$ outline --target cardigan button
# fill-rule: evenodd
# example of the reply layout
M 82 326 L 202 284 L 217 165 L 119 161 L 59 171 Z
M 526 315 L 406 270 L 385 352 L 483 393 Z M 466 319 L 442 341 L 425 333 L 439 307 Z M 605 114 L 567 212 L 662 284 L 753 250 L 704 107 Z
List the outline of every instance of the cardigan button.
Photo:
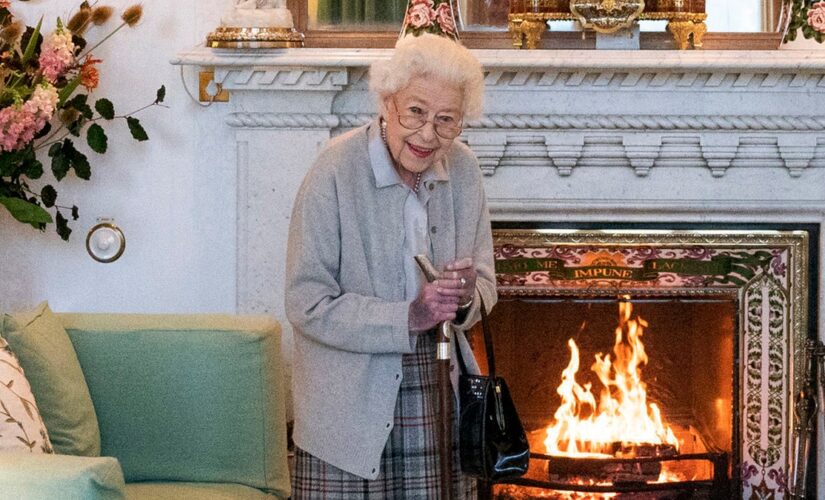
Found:
M 428 190 L 433 191 L 435 186 L 432 182 L 427 185 Z
M 436 226 L 432 226 L 430 230 L 432 234 L 436 234 L 437 232 L 437 228 Z

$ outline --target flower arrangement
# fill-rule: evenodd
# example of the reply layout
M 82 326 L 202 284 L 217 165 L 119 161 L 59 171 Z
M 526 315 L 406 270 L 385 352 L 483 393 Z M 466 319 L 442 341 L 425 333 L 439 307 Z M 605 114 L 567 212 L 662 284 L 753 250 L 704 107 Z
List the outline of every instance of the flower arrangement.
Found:
M 56 29 L 48 34 L 41 33 L 42 18 L 35 27 L 26 25 L 11 14 L 8 0 L 0 0 L 0 203 L 16 220 L 42 230 L 54 222 L 58 236 L 68 241 L 71 230 L 68 225 L 67 215 L 77 221 L 78 207 L 57 204 L 58 194 L 53 184 L 45 183 L 38 189 L 30 182 L 41 179 L 45 170 L 37 156 L 48 155 L 53 178 L 59 182 L 72 171 L 79 179 L 90 180 L 91 165 L 83 146 L 77 147 L 73 138 L 85 137 L 86 146 L 97 154 L 105 154 L 108 148 L 108 139 L 102 124 L 115 120 L 125 120 L 132 137 L 138 141 L 148 140 L 148 135 L 134 114 L 150 106 L 161 105 L 165 96 L 165 88 L 160 86 L 152 103 L 125 115 L 116 115 L 113 103 L 102 96 L 91 103 L 90 95 L 98 86 L 100 75 L 97 66 L 102 61 L 93 57 L 92 52 L 122 28 L 135 26 L 142 17 L 142 6 L 134 5 L 124 10 L 116 27 L 90 47 L 84 37 L 88 30 L 106 24 L 115 13 L 111 7 L 83 2 L 66 24 L 58 17 Z
M 430 33 L 443 36 L 447 36 L 457 40 L 459 36 L 451 0 L 410 0 L 406 12 L 402 29 L 404 35 L 410 34 L 417 35 L 424 33 Z
M 796 40 L 797 32 L 801 29 L 804 38 L 808 39 L 812 38 L 822 44 L 825 33 L 825 1 L 809 0 L 792 0 L 788 29 L 785 39 L 786 42 Z

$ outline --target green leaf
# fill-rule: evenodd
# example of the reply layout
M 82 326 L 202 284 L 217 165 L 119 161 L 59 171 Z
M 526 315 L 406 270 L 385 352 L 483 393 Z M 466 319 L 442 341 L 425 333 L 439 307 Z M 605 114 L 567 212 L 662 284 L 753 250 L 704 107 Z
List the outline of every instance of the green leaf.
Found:
M 59 96 L 58 106 L 62 107 L 65 101 L 69 98 L 79 85 L 81 81 L 81 75 L 78 75 L 68 82 L 66 86 L 61 89 L 58 94 Z
M 52 156 L 52 161 L 51 168 L 55 178 L 59 181 L 65 177 L 71 167 L 70 157 L 70 152 L 74 150 L 71 140 L 65 139 L 62 144 L 58 143 L 58 147 L 55 153 L 53 155 L 54 146 L 50 148 L 49 155 Z
M 87 143 L 92 150 L 100 154 L 104 154 L 107 150 L 107 137 L 102 127 L 97 124 L 92 124 L 87 131 Z
M 57 192 L 54 187 L 50 185 L 47 185 L 42 188 L 41 193 L 41 197 L 43 204 L 47 207 L 53 207 L 57 198 Z
M 82 130 L 83 124 L 83 118 L 79 114 L 78 119 L 71 122 L 66 125 L 68 131 L 75 137 L 79 137 Z
M 165 98 L 166 90 L 164 85 L 163 85 L 157 90 L 155 104 L 157 104 L 163 102 Z
M 68 226 L 68 220 L 64 218 L 59 210 L 56 213 L 56 231 L 60 237 L 60 238 L 67 242 L 72 231 Z
M 24 172 L 27 177 L 32 180 L 37 179 L 41 177 L 43 173 L 43 168 L 42 163 L 32 156 L 31 158 L 27 158 L 24 164 L 25 168 Z
M 12 176 L 14 173 L 21 160 L 21 154 L 18 152 L 4 152 L 0 154 L 0 177 L 8 176 Z
M 50 146 L 48 153 L 49 156 L 52 157 L 60 153 L 62 147 L 62 143 L 60 142 L 56 142 Z
M 145 131 L 141 125 L 138 119 L 131 117 L 127 117 L 127 124 L 133 138 L 138 141 L 145 141 L 149 139 Z
M 86 156 L 82 153 L 76 150 L 75 151 L 71 158 L 71 162 L 77 176 L 82 179 L 89 180 L 91 176 L 91 167 L 89 162 Z
M 42 23 L 42 15 L 31 36 L 30 36 L 22 57 L 22 62 L 25 63 L 34 55 L 35 49 L 37 45 L 38 40 L 40 37 L 40 30 Z
M 47 224 L 52 222 L 52 217 L 45 209 L 33 203 L 16 198 L 0 197 L 0 205 L 4 205 L 15 219 L 21 222 L 31 224 Z
M 111 101 L 104 98 L 102 98 L 96 101 L 95 106 L 96 111 L 106 120 L 110 120 L 114 118 L 115 113 L 113 105 Z
M 66 102 L 65 108 L 73 108 L 77 110 L 84 118 L 88 120 L 93 118 L 93 113 L 92 108 L 88 105 L 87 98 L 88 96 L 85 94 L 79 94 L 74 96 L 70 101 Z

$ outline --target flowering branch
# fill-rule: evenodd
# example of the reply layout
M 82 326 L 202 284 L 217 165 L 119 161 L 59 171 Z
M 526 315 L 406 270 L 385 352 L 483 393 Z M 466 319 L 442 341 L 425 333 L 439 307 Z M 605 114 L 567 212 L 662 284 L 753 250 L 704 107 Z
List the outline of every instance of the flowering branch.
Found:
M 80 179 L 88 180 L 91 176 L 91 165 L 86 154 L 77 148 L 71 136 L 79 138 L 85 132 L 85 145 L 95 153 L 104 154 L 108 149 L 108 138 L 102 125 L 117 118 L 125 120 L 131 135 L 137 141 L 148 141 L 148 135 L 135 115 L 150 106 L 162 106 L 166 88 L 160 87 L 153 102 L 125 115 L 116 115 L 112 102 L 104 98 L 95 99 L 93 107 L 88 95 L 98 86 L 100 75 L 96 65 L 103 61 L 93 57 L 92 52 L 125 26 L 134 27 L 142 18 L 142 7 L 138 4 L 127 8 L 121 16 L 121 23 L 91 47 L 87 47 L 84 34 L 89 27 L 102 25 L 113 16 L 113 8 L 82 2 L 78 10 L 65 25 L 58 18 L 56 30 L 44 36 L 41 32 L 42 18 L 34 28 L 26 26 L 11 15 L 8 1 L 0 0 L 0 133 L 0 204 L 17 220 L 42 230 L 54 221 L 59 237 L 68 241 L 71 230 L 61 210 L 70 212 L 72 219 L 78 220 L 78 207 L 55 204 L 59 195 L 53 185 L 47 183 L 37 190 L 29 182 L 41 179 L 45 170 L 37 155 L 37 151 L 47 151 L 51 174 L 58 183 L 72 171 Z M 78 93 L 82 86 L 88 93 Z M 47 209 L 53 209 L 54 217 Z

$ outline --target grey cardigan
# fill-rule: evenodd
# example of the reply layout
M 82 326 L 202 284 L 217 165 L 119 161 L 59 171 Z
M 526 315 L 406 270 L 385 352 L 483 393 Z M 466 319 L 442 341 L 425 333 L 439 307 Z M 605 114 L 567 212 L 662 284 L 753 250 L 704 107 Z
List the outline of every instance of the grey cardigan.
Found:
M 295 401 L 294 441 L 298 447 L 341 469 L 367 479 L 377 478 L 381 455 L 391 430 L 402 368 L 402 354 L 414 351 L 414 338 L 408 330 L 409 301 L 405 301 L 403 254 L 403 205 L 408 191 L 404 186 L 377 181 L 371 167 L 368 145 L 368 130 L 376 122 L 334 138 L 323 148 L 301 185 L 293 208 L 288 240 L 285 304 L 286 314 L 294 330 L 293 392 Z M 435 266 L 440 269 L 450 260 L 472 256 L 478 273 L 477 286 L 489 309 L 496 301 L 491 229 L 481 175 L 476 158 L 468 148 L 456 140 L 444 160 L 448 181 L 428 180 L 422 187 L 432 192 L 427 207 Z M 479 319 L 478 296 L 458 330 L 468 329 Z

